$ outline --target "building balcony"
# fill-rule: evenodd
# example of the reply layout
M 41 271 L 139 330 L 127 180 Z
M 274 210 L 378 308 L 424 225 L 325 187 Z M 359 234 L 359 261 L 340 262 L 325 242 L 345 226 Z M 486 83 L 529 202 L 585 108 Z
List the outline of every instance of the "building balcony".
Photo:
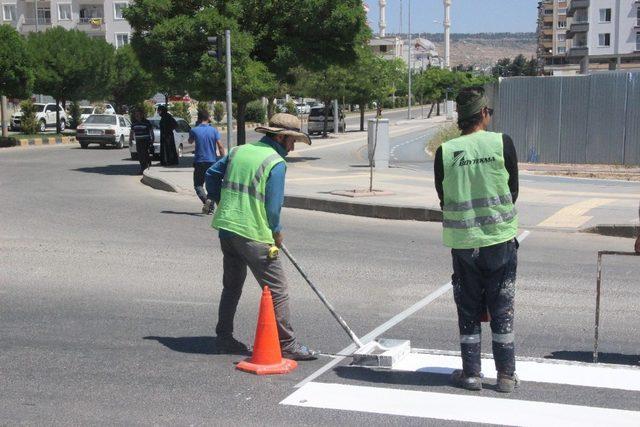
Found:
M 104 18 L 80 18 L 77 25 L 77 29 L 84 32 L 93 33 L 101 33 L 105 32 L 105 25 Z
M 20 28 L 22 32 L 32 32 L 36 30 L 41 31 L 51 27 L 51 18 L 38 18 L 36 22 L 36 18 L 25 18 Z
M 590 4 L 590 0 L 572 0 L 570 3 L 569 7 L 567 9 L 567 16 L 571 17 L 574 15 L 577 10 L 589 8 Z
M 576 34 L 587 33 L 589 30 L 589 23 L 587 22 L 580 22 L 576 23 L 572 23 L 569 29 L 566 33 L 566 37 L 569 39 L 573 38 Z
M 581 57 L 588 56 L 589 52 L 589 48 L 586 46 L 579 46 L 577 47 L 572 47 L 572 48 L 568 50 L 567 55 L 569 57 Z

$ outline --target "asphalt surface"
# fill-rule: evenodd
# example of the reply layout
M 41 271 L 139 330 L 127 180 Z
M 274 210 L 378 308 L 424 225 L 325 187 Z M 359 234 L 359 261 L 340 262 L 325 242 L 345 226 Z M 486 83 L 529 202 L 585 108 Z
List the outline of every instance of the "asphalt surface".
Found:
M 234 370 L 237 355 L 217 354 L 213 336 L 222 275 L 221 256 L 215 232 L 209 228 L 210 217 L 199 215 L 200 204 L 195 197 L 155 191 L 139 183 L 138 163 L 129 161 L 127 150 L 69 147 L 1 150 L 0 155 L 0 257 L 0 316 L 0 424 L 53 425 L 69 424 L 244 425 L 449 425 L 445 421 L 388 415 L 278 405 L 295 390 L 293 386 L 332 359 L 325 357 L 313 362 L 301 362 L 297 370 L 287 376 L 257 377 Z M 358 334 L 364 335 L 451 280 L 450 254 L 441 244 L 439 224 L 379 220 L 284 209 L 285 243 Z M 589 361 L 592 351 L 596 250 L 630 250 L 633 241 L 573 233 L 533 232 L 521 245 L 517 287 L 516 342 L 519 356 Z M 602 362 L 638 365 L 640 295 L 637 258 L 610 258 L 606 260 L 601 333 Z M 285 263 L 290 283 L 294 325 L 302 343 L 333 354 L 351 342 L 289 264 Z M 384 334 L 388 337 L 410 339 L 414 348 L 457 350 L 456 312 L 449 291 Z M 639 411 L 640 392 L 527 382 L 510 398 Z M 449 386 L 445 375 L 377 372 L 348 367 L 345 361 L 315 381 L 471 396 Z M 252 342 L 260 291 L 254 280 L 249 278 L 237 315 L 236 336 L 247 344 Z M 510 399 L 486 389 L 481 396 Z M 491 338 L 484 327 L 485 352 Z

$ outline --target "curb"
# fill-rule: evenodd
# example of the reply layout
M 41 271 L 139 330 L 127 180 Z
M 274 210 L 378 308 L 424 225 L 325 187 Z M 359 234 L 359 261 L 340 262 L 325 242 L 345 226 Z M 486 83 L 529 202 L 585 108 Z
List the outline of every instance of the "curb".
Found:
M 299 196 L 285 196 L 284 207 L 309 210 L 348 215 L 383 219 L 406 220 L 433 222 L 442 222 L 442 213 L 440 209 L 434 209 L 411 206 L 398 206 L 366 204 Z
M 603 224 L 581 230 L 583 232 L 597 234 L 605 236 L 628 238 L 635 238 L 639 235 L 640 231 L 640 225 L 626 224 L 625 225 L 619 224 Z
M 77 142 L 75 136 L 58 136 L 54 137 L 49 137 L 33 138 L 29 139 L 25 138 L 18 138 L 14 137 L 2 138 L 0 140 L 0 147 L 16 147 L 38 146 L 49 145 L 72 144 Z
M 141 180 L 142 183 L 155 189 L 168 192 L 177 193 L 181 192 L 179 188 L 168 181 L 162 178 L 150 175 L 148 169 L 143 172 L 143 176 Z

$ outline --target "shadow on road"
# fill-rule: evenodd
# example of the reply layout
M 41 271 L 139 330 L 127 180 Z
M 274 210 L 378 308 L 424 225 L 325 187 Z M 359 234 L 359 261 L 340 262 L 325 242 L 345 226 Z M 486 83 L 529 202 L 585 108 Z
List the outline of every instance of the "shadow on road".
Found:
M 321 158 L 317 157 L 287 157 L 286 162 L 289 163 L 296 163 L 312 161 L 318 160 Z
M 73 171 L 106 175 L 113 176 L 118 175 L 131 176 L 140 175 L 140 166 L 136 164 L 130 164 L 123 164 L 103 166 L 91 167 L 85 167 L 81 168 L 73 169 Z
M 164 210 L 160 212 L 163 214 L 182 215 L 198 217 L 202 217 L 206 215 L 205 214 L 194 212 L 184 212 L 174 211 Z
M 376 370 L 372 369 L 352 366 L 340 366 L 335 369 L 336 374 L 342 378 L 380 384 L 409 385 L 422 386 L 451 386 L 449 375 L 437 374 L 424 372 Z
M 197 354 L 208 354 L 212 355 L 219 354 L 229 354 L 248 355 L 251 353 L 245 352 L 237 352 L 235 353 L 218 349 L 217 344 L 216 337 L 208 336 L 184 337 L 170 337 L 148 336 L 142 338 L 145 340 L 153 340 L 158 342 L 171 350 L 184 353 Z
M 598 356 L 599 363 L 629 365 L 640 365 L 640 355 L 637 354 L 605 353 L 600 352 Z M 547 359 L 552 359 L 583 362 L 593 362 L 593 352 L 583 351 L 555 351 L 544 357 Z

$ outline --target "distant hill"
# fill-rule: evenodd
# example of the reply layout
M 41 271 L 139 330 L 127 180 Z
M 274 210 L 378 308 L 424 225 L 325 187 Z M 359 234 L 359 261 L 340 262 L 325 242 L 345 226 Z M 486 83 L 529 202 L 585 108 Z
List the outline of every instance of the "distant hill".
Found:
M 521 53 L 528 58 L 535 57 L 537 48 L 537 33 L 479 33 L 475 34 L 451 33 L 451 57 L 450 61 L 452 66 L 463 65 L 468 66 L 472 65 L 481 69 L 486 69 L 494 65 L 498 60 L 506 57 L 513 58 Z M 414 38 L 419 36 L 428 39 L 434 43 L 440 56 L 444 56 L 444 35 L 440 33 L 413 34 Z

